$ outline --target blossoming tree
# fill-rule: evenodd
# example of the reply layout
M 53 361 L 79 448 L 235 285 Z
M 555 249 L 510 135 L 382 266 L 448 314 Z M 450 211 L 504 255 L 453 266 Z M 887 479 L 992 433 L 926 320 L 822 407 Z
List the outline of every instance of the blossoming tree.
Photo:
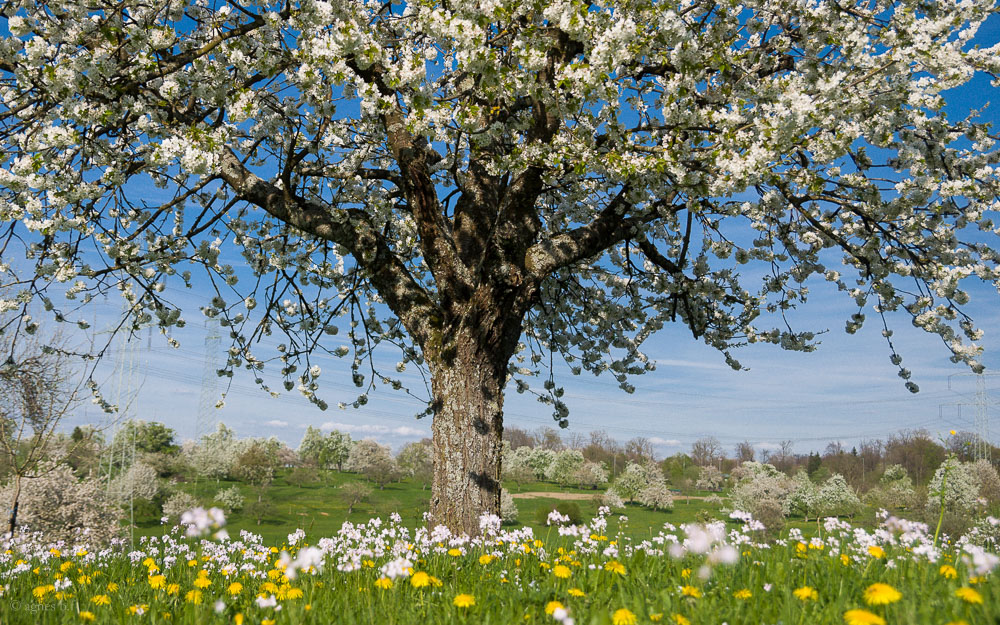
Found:
M 521 392 L 555 352 L 574 370 L 611 374 L 629 391 L 628 376 L 653 369 L 640 350 L 642 341 L 669 321 L 680 323 L 739 367 L 729 350 L 743 343 L 770 342 L 788 349 L 811 350 L 813 333 L 790 329 L 782 313 L 806 300 L 810 275 L 825 278 L 859 304 L 847 330 L 860 327 L 867 304 L 881 312 L 905 310 L 920 328 L 940 335 L 957 359 L 975 364 L 977 331 L 959 308 L 967 301 L 963 278 L 998 281 L 993 223 L 998 186 L 994 140 L 984 124 L 944 117 L 942 91 L 1000 68 L 1000 50 L 972 46 L 978 26 L 996 7 L 995 0 L 965 2 L 753 0 L 747 2 L 520 0 L 378 2 L 334 1 L 14 0 L 1 9 L 8 33 L 0 43 L 0 211 L 6 308 L 26 313 L 9 331 L 32 330 L 29 303 L 38 299 L 59 319 L 73 321 L 74 306 L 112 288 L 121 291 L 134 323 L 153 321 L 166 330 L 185 321 L 167 285 L 215 289 L 202 310 L 232 330 L 227 368 L 259 369 L 275 358 L 286 382 L 323 407 L 311 355 L 322 349 L 350 358 L 362 405 L 372 385 L 404 386 L 394 373 L 365 363 L 380 343 L 402 348 L 399 369 L 417 365 L 429 371 L 428 413 L 433 414 L 435 472 L 431 510 L 436 522 L 477 533 L 479 512 L 498 510 L 503 393 L 510 377 Z M 564 425 L 568 410 L 547 373 L 541 394 Z M 257 353 L 256 340 L 273 332 L 285 337 L 276 354 Z M 347 346 L 323 337 L 348 329 Z M 20 244 L 26 261 L 12 261 Z

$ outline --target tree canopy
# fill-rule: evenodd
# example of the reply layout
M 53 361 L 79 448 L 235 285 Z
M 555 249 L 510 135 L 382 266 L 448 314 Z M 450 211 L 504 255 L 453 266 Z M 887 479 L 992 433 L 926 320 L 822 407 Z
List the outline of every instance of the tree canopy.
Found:
M 846 330 L 859 329 L 868 312 L 904 311 L 919 328 L 940 335 L 956 360 L 976 366 L 978 330 L 961 309 L 969 297 L 963 281 L 973 277 L 1000 286 L 997 259 L 998 153 L 988 124 L 945 116 L 945 92 L 981 74 L 1000 73 L 1000 46 L 973 46 L 978 27 L 998 8 L 995 0 L 936 3 L 914 0 L 849 2 L 672 0 L 416 2 L 163 0 L 9 2 L 1 9 L 9 33 L 0 40 L 0 204 L 3 298 L 0 309 L 25 313 L 7 330 L 31 332 L 30 303 L 38 299 L 57 319 L 75 321 L 76 307 L 109 290 L 121 291 L 134 323 L 155 322 L 166 331 L 186 321 L 166 285 L 213 289 L 201 312 L 232 330 L 227 369 L 244 366 L 256 372 L 275 359 L 286 384 L 319 404 L 317 350 L 350 358 L 360 406 L 375 383 L 403 387 L 395 372 L 377 370 L 368 356 L 381 343 L 401 348 L 400 371 L 412 363 L 429 369 L 428 412 L 434 414 L 436 477 L 432 515 L 476 532 L 473 521 L 456 521 L 447 498 L 466 511 L 497 510 L 503 391 L 510 375 L 519 392 L 540 374 L 541 394 L 563 426 L 568 413 L 548 363 L 555 352 L 576 372 L 610 373 L 628 391 L 629 376 L 653 369 L 640 344 L 668 322 L 679 322 L 739 368 L 731 348 L 761 341 L 800 351 L 814 348 L 814 329 L 794 330 L 785 313 L 808 299 L 812 276 L 828 281 L 858 304 Z M 284 336 L 276 354 L 257 353 L 256 342 L 272 332 Z M 909 379 L 886 325 L 885 334 L 901 377 Z M 347 346 L 323 337 L 347 329 Z

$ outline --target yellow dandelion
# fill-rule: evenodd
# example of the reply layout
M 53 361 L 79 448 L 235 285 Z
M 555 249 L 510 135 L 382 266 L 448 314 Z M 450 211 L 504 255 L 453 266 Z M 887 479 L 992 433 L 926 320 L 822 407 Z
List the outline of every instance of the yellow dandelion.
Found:
M 637 621 L 636 615 L 626 608 L 622 608 L 615 611 L 612 616 L 612 621 L 613 625 L 635 625 Z
M 558 609 L 565 609 L 565 606 L 561 602 L 557 601 L 551 601 L 546 604 L 545 608 L 545 612 L 547 615 L 551 615 Z
M 261 621 L 261 625 L 274 625 L 275 623 L 275 619 L 264 619 Z
M 96 617 L 92 612 L 88 611 L 80 611 L 78 614 L 81 620 L 86 621 L 94 621 Z
M 91 602 L 97 605 L 110 605 L 111 601 L 107 595 L 100 594 L 102 595 L 96 595 L 91 598 Z
M 611 572 L 624 576 L 626 575 L 626 567 L 622 564 L 616 560 L 612 560 L 604 564 L 604 569 Z
M 243 585 L 239 582 L 233 582 L 228 586 L 227 591 L 230 595 L 234 596 L 239 595 L 243 588 Z
M 390 578 L 386 577 L 381 577 L 374 582 L 376 587 L 384 590 L 392 588 L 393 582 Z
M 190 590 L 185 595 L 185 601 L 196 605 L 202 603 L 202 592 L 199 590 Z
M 492 554 L 485 554 L 479 557 L 479 563 L 484 566 L 490 564 L 495 558 Z
M 571 588 L 567 591 L 571 596 L 580 598 L 581 597 L 585 597 L 586 593 L 579 588 Z
M 861 609 L 852 609 L 844 613 L 843 618 L 847 625 L 886 625 L 885 619 L 869 611 Z
M 36 599 L 41 600 L 45 597 L 45 595 L 54 589 L 54 585 L 42 585 L 34 588 L 32 592 Z
M 114 592 L 118 590 L 119 589 L 119 585 L 115 582 L 111 582 L 107 584 L 107 590 L 110 592 Z
M 166 584 L 164 575 L 156 575 L 148 577 L 148 582 L 151 588 L 155 589 L 159 589 L 164 588 Z
M 140 616 L 148 612 L 149 608 L 148 604 L 137 604 L 129 607 L 130 614 Z
M 73 567 L 74 565 L 72 561 L 66 560 L 68 561 L 63 562 L 59 567 L 61 572 L 66 573 L 69 569 Z
M 870 555 L 875 558 L 880 559 L 884 557 L 885 553 L 884 549 L 876 545 L 872 545 L 874 546 L 869 546 L 867 550 Z
M 957 572 L 956 568 L 950 565 L 944 564 L 939 569 L 939 574 L 947 579 L 957 579 Z
M 268 593 L 273 594 L 278 592 L 278 586 L 272 582 L 266 582 L 260 585 L 260 591 L 263 593 Z
M 691 573 L 691 569 L 690 568 L 686 568 L 681 571 L 681 578 L 686 580 L 690 577 Z
M 701 598 L 702 594 L 701 590 L 696 587 L 689 585 L 684 585 L 681 589 L 682 596 L 689 596 L 693 598 Z
M 243 625 L 244 619 L 244 615 L 241 613 L 237 613 L 234 617 L 234 621 L 235 625 Z
M 864 593 L 864 600 L 868 605 L 873 606 L 885 605 L 897 602 L 902 598 L 902 594 L 890 585 L 882 583 L 875 583 L 868 587 Z
M 197 588 L 202 589 L 206 588 L 212 584 L 211 580 L 206 577 L 200 576 L 194 580 L 193 585 Z
M 453 600 L 453 605 L 460 608 L 467 608 L 475 605 L 475 599 L 473 595 L 463 593 L 456 596 Z
M 553 574 L 558 578 L 565 579 L 570 577 L 572 573 L 570 568 L 561 564 L 557 564 L 552 570 Z
M 690 625 L 690 620 L 686 617 L 678 613 L 671 616 L 672 619 L 676 625 Z
M 840 557 L 841 564 L 844 566 L 849 566 L 850 564 L 850 558 L 845 554 L 841 554 Z
M 300 588 L 288 588 L 286 595 L 288 599 L 298 599 L 304 596 L 303 590 Z
M 168 595 L 178 595 L 180 590 L 180 585 L 176 583 L 166 585 L 166 591 Z
M 195 559 L 190 559 L 186 562 L 188 567 L 193 567 L 197 566 L 198 561 Z
M 752 593 L 747 589 L 741 589 L 733 592 L 733 597 L 740 600 L 746 600 L 752 598 Z
M 804 586 L 794 590 L 793 595 L 800 600 L 803 601 L 813 600 L 814 601 L 818 600 L 818 593 L 816 589 L 808 586 Z
M 663 613 L 653 613 L 648 615 L 651 622 L 657 622 L 661 621 L 663 617 Z
M 453 548 L 448 550 L 448 555 L 453 557 L 457 557 L 462 555 L 462 551 L 457 548 Z
M 411 585 L 415 588 L 420 588 L 428 586 L 431 582 L 430 581 L 430 576 L 426 572 L 420 571 L 415 573 L 410 577 L 410 581 Z
M 961 587 L 954 592 L 955 596 L 970 604 L 982 604 L 983 600 L 982 595 L 974 589 L 969 587 Z

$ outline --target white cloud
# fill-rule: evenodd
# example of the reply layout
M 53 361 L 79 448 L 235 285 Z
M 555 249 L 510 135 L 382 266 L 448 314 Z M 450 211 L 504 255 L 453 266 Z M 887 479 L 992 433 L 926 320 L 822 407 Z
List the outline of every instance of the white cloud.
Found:
M 428 431 L 407 426 L 392 427 L 381 425 L 366 425 L 350 424 L 330 421 L 332 422 L 324 422 L 319 428 L 324 431 L 337 430 L 355 434 L 375 434 L 390 435 L 406 437 L 425 437 L 431 435 Z
M 681 444 L 681 441 L 674 439 L 666 439 L 658 437 L 652 437 L 648 439 L 650 443 L 654 445 L 669 446 L 676 446 Z
M 266 422 L 265 421 L 264 425 L 275 427 L 288 427 L 289 425 L 288 421 L 278 420 L 270 420 Z

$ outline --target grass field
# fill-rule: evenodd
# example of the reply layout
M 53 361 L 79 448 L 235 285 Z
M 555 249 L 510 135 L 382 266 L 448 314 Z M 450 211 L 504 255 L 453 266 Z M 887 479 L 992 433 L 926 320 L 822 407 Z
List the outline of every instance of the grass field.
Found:
M 312 536 L 331 536 L 339 530 L 344 522 L 361 523 L 373 517 L 386 517 L 395 512 L 402 516 L 402 523 L 411 529 L 423 525 L 422 514 L 428 510 L 430 486 L 408 479 L 386 485 L 382 491 L 375 487 L 369 501 L 357 504 L 349 516 L 339 487 L 348 482 L 365 480 L 357 474 L 328 471 L 317 482 L 301 486 L 288 484 L 289 471 L 281 471 L 264 496 L 270 503 L 270 509 L 259 524 L 244 511 L 229 513 L 229 527 L 238 531 L 244 529 L 262 535 L 266 541 L 279 541 L 297 528 L 302 528 Z M 626 509 L 608 517 L 610 530 L 639 539 L 653 535 L 667 523 L 675 525 L 715 519 L 731 522 L 719 506 L 700 499 L 714 494 L 706 491 L 683 492 L 694 499 L 677 499 L 672 511 L 651 510 L 634 504 L 627 504 Z M 550 492 L 552 497 L 515 498 L 520 520 L 510 528 L 526 526 L 539 533 L 547 528 L 537 520 L 540 509 L 545 515 L 564 500 L 559 496 L 566 493 L 584 495 L 583 499 L 572 500 L 580 508 L 582 520 L 594 517 L 599 505 L 594 498 L 604 491 L 573 488 L 545 482 L 504 485 L 514 494 Z M 257 490 L 245 484 L 222 480 L 181 483 L 178 488 L 196 496 L 203 505 L 209 506 L 219 489 L 238 486 L 249 503 L 257 498 Z M 159 536 L 165 531 L 158 516 L 138 516 L 135 536 Z M 798 528 L 808 537 L 817 531 L 817 524 L 791 520 L 785 529 Z M 625 515 L 629 521 L 619 528 L 619 514 Z M 862 522 L 869 525 L 874 518 L 864 518 Z

